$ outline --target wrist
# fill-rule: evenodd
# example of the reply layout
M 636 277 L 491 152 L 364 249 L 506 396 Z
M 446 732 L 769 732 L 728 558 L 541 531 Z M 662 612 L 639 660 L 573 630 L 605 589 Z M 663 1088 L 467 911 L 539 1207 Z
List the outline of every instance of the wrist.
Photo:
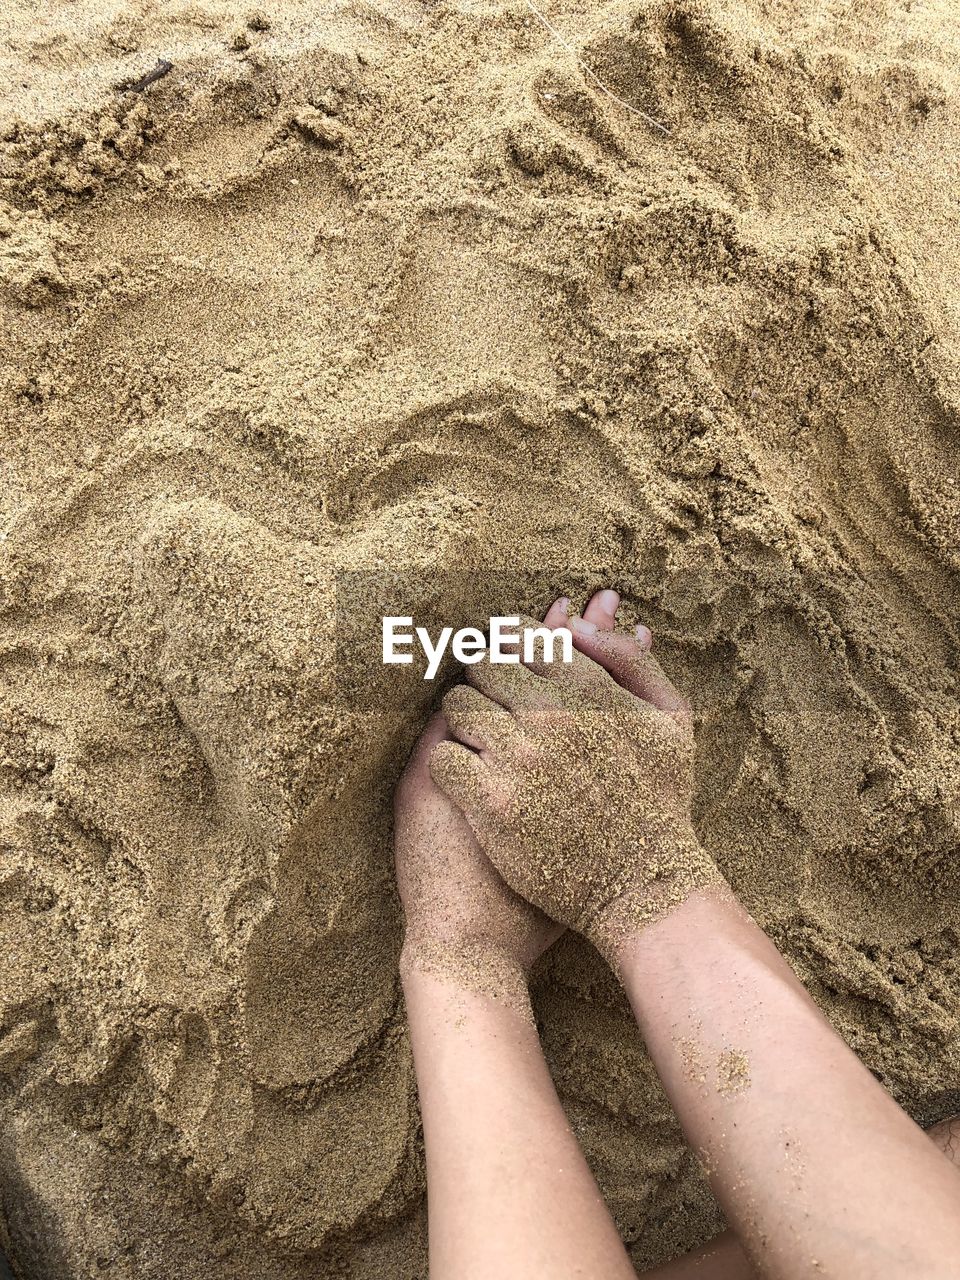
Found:
M 432 982 L 439 982 L 448 989 L 484 995 L 515 1007 L 529 1008 L 527 970 L 515 954 L 484 939 L 449 938 L 407 929 L 398 966 L 405 991 L 425 977 Z
M 689 948 L 696 945 L 698 931 L 709 930 L 715 935 L 728 929 L 734 916 L 739 919 L 744 913 L 723 876 L 716 869 L 714 874 L 705 875 L 692 884 L 686 883 L 681 891 L 655 895 L 652 899 L 641 895 L 622 904 L 604 923 L 604 936 L 596 945 L 623 983 L 628 970 L 645 975 L 658 960 L 665 959 L 673 945 Z
M 585 932 L 614 970 L 619 973 L 623 957 L 652 926 L 681 910 L 691 899 L 708 897 L 712 900 L 733 900 L 732 892 L 715 863 L 691 833 L 690 840 L 656 859 L 652 867 L 649 856 L 643 861 L 643 873 L 630 883 L 596 915 Z
M 662 987 L 678 969 L 702 964 L 709 967 L 717 965 L 723 955 L 752 944 L 755 935 L 765 936 L 736 898 L 726 881 L 721 878 L 716 882 L 696 889 L 674 908 L 647 925 L 623 934 L 619 938 L 609 961 L 632 997 L 635 992 L 641 997 L 658 998 Z

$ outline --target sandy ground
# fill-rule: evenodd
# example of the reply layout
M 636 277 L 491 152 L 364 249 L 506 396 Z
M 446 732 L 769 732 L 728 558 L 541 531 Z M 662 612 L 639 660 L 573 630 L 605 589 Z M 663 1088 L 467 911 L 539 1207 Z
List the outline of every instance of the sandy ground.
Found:
M 660 655 L 698 710 L 697 830 L 849 1043 L 919 1120 L 960 1109 L 958 584 L 960 580 L 960 18 L 953 0 L 551 0 L 544 11 L 561 44 L 523 1 L 272 3 L 255 12 L 225 0 L 13 2 L 0 41 L 0 458 L 0 1237 L 22 1278 L 422 1278 L 424 1177 L 415 1090 L 396 971 L 400 924 L 391 868 L 390 790 L 436 690 L 386 675 L 375 659 L 382 608 L 470 620 L 610 583 L 657 633 Z M 587 946 L 566 937 L 537 974 L 537 1017 L 562 1098 L 639 1267 L 701 1240 L 719 1221 L 611 977 Z M 128 88 L 162 58 L 174 68 L 140 93 Z

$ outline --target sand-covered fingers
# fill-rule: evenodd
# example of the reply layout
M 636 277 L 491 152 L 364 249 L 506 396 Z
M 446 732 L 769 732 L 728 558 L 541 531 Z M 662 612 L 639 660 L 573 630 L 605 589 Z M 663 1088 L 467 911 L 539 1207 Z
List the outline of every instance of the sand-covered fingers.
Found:
M 443 699 L 443 714 L 452 737 L 462 744 L 479 752 L 485 761 L 495 753 L 501 755 L 515 745 L 518 735 L 517 723 L 512 714 L 500 704 L 469 685 L 461 684 L 450 689 Z
M 397 881 L 406 923 L 402 965 L 407 969 L 428 969 L 457 984 L 503 996 L 508 987 L 519 1007 L 528 1008 L 521 976 L 558 934 L 556 926 L 508 888 L 487 857 L 466 815 L 468 788 L 460 788 L 460 804 L 452 797 L 456 765 L 446 773 L 448 789 L 440 789 L 432 775 L 432 755 L 449 749 L 482 766 L 479 755 L 449 738 L 446 718 L 439 713 L 432 718 L 414 748 L 396 793 L 394 838 Z M 492 793 L 483 789 L 488 811 L 492 811 Z M 480 824 L 479 810 L 474 808 L 474 820 Z
M 437 786 L 454 801 L 466 816 L 481 842 L 489 832 L 497 817 L 508 810 L 511 799 L 511 788 L 503 771 L 494 768 L 477 753 L 459 742 L 444 740 L 434 747 L 430 757 L 430 774 Z
M 664 672 L 657 660 L 638 638 L 624 634 L 599 631 L 593 634 L 582 635 L 574 631 L 574 640 L 577 650 L 603 668 L 619 686 L 673 718 L 688 721 L 691 715 L 690 703 L 676 688 Z
M 609 701 L 619 687 L 673 716 L 686 716 L 690 705 L 674 687 L 650 652 L 654 638 L 649 628 L 640 623 L 631 636 L 615 630 L 620 598 L 616 590 L 604 589 L 592 595 L 582 614 L 571 616 L 568 596 L 555 600 L 540 623 L 528 617 L 521 617 L 522 634 L 531 637 L 531 643 L 523 648 L 523 665 L 534 675 L 564 686 L 571 695 L 582 694 L 592 700 Z M 550 698 L 550 693 L 521 677 L 517 678 L 524 691 L 514 705 L 534 705 Z
M 645 624 L 637 624 L 633 636 L 615 631 L 620 598 L 616 591 L 605 589 L 594 594 L 580 617 L 571 618 L 569 625 L 577 652 L 602 667 L 619 686 L 675 718 L 690 719 L 690 705 L 687 699 L 676 689 L 652 654 L 653 633 Z M 548 612 L 548 617 L 559 617 L 558 600 Z
M 571 709 L 598 701 L 602 703 L 618 697 L 620 693 L 616 680 L 591 655 L 576 644 L 576 636 L 567 624 L 566 598 L 561 598 L 551 608 L 541 623 L 527 616 L 520 617 L 518 663 L 497 663 L 488 658 L 468 670 L 467 679 L 485 693 L 519 715 L 524 712 L 547 712 L 556 707 Z M 613 626 L 614 609 L 602 625 Z M 615 592 L 598 593 L 619 600 Z M 595 616 L 602 617 L 598 610 L 593 610 Z
M 549 705 L 554 697 L 549 682 L 529 666 L 522 663 L 493 662 L 486 656 L 482 661 L 468 667 L 465 674 L 467 682 L 486 697 L 507 711 L 514 711 Z
M 471 687 L 450 691 L 446 707 L 458 741 L 438 743 L 431 756 L 431 775 L 463 811 L 491 861 L 514 891 L 557 920 L 580 929 L 612 955 L 620 937 L 679 904 L 692 890 L 722 883 L 722 878 L 699 844 L 689 819 L 694 738 L 687 704 L 649 653 L 649 632 L 624 637 L 613 630 L 619 599 L 613 591 L 598 593 L 586 607 L 570 662 L 555 666 L 527 651 L 522 662 L 500 665 L 486 659 L 467 672 Z M 548 613 L 542 628 L 568 613 L 562 598 Z

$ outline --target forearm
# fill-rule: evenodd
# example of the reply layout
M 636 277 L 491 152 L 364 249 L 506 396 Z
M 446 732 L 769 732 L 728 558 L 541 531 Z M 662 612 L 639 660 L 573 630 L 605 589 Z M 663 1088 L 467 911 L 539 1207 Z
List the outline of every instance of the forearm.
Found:
M 699 1153 L 731 1224 L 762 1275 L 784 1280 L 818 1275 L 852 1280 L 947 1277 L 953 1273 L 960 1242 L 960 1178 L 832 1030 L 769 940 L 737 906 L 697 895 L 676 911 L 627 941 L 619 951 L 619 967 L 644 1037 L 693 1148 Z
M 739 1241 L 734 1232 L 726 1231 L 702 1247 L 644 1274 L 644 1280 L 756 1280 L 758 1273 L 747 1258 Z M 938 1151 L 944 1154 L 956 1170 L 960 1156 L 960 1117 L 953 1116 L 925 1131 L 927 1137 Z
M 545 1063 L 532 1015 L 527 1011 L 408 964 L 404 968 L 404 987 L 422 1111 L 427 1164 L 431 1280 L 567 1280 L 571 1276 L 610 1280 L 635 1274 L 562 1110 Z

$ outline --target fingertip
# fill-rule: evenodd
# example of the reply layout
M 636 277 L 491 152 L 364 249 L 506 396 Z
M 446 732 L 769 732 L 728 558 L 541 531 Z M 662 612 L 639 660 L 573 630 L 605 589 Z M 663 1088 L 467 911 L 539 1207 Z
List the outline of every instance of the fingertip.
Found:
M 555 630 L 568 626 L 570 604 L 569 597 L 561 596 L 551 605 L 544 617 L 544 624 Z
M 593 595 L 586 608 L 583 615 L 585 621 L 595 624 L 599 629 L 608 630 L 614 629 L 616 621 L 616 614 L 620 604 L 620 595 L 613 589 L 603 589 Z
M 455 716 L 459 708 L 463 705 L 465 698 L 469 697 L 471 691 L 466 683 L 461 682 L 450 687 L 444 694 L 441 700 L 441 710 L 437 713 L 449 726 L 449 718 Z
M 653 646 L 653 634 L 650 628 L 640 622 L 635 629 L 635 637 L 641 649 L 645 652 L 650 652 Z
M 428 766 L 433 781 L 445 791 L 451 790 L 468 775 L 472 767 L 470 761 L 477 759 L 468 748 L 451 739 L 445 738 L 432 746 L 428 758 Z

